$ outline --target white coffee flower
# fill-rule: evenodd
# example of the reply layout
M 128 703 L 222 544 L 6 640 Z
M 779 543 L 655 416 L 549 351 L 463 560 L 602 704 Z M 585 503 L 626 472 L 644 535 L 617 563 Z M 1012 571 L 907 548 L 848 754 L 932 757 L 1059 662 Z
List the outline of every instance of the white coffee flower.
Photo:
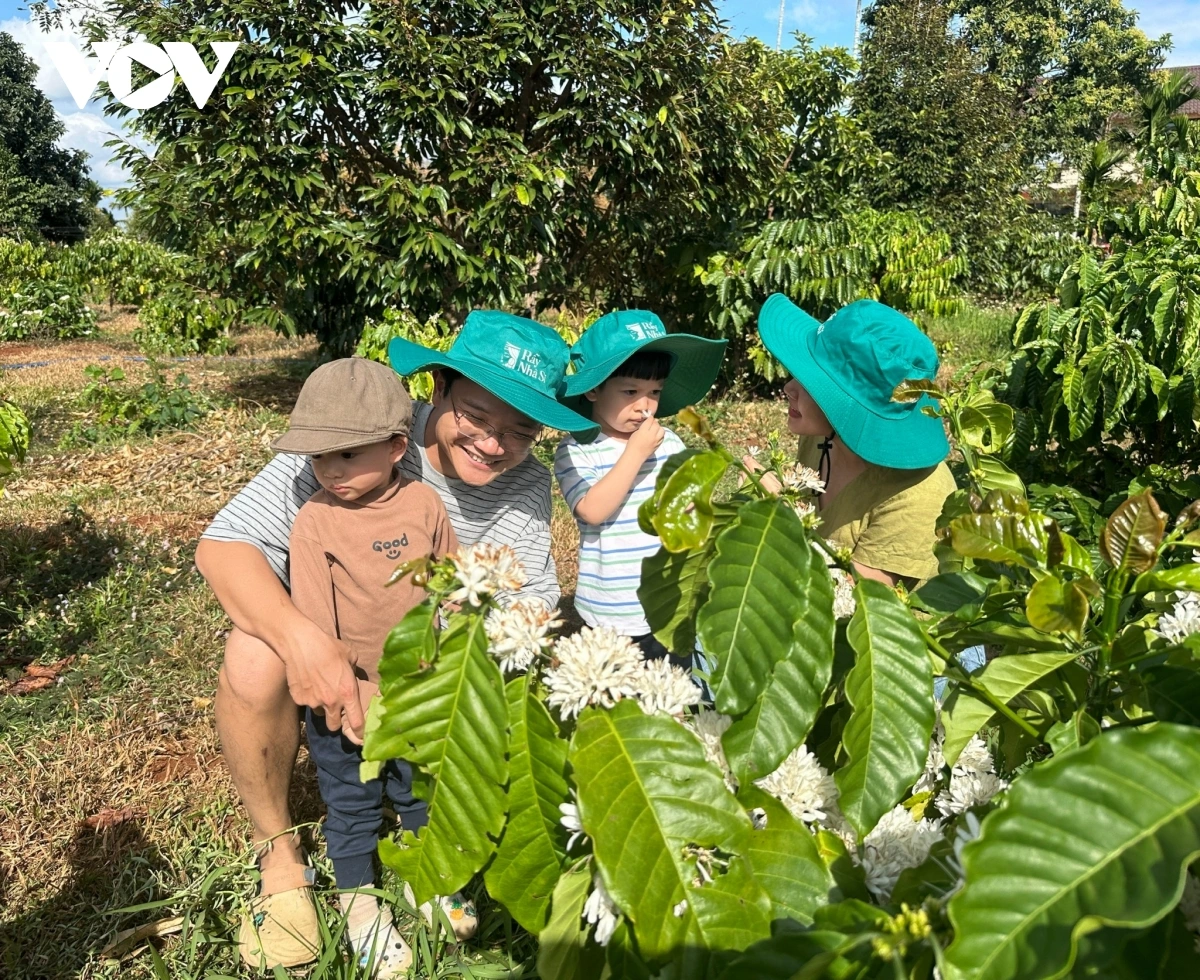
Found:
M 861 862 L 865 873 L 867 888 L 881 901 L 887 901 L 900 875 L 905 869 L 918 866 L 926 859 L 933 845 L 943 838 L 940 823 L 928 819 L 914 820 L 911 812 L 898 804 L 894 809 L 884 815 L 863 841 Z
M 958 815 L 974 807 L 987 803 L 993 796 L 1007 788 L 1008 784 L 994 773 L 962 771 L 956 767 L 953 772 L 949 784 L 936 798 L 936 803 L 939 810 L 947 816 Z
M 585 921 L 595 926 L 594 937 L 599 946 L 606 946 L 610 940 L 618 923 L 620 912 L 611 899 L 598 873 L 593 875 L 593 888 L 584 905 L 582 915 Z
M 726 784 L 731 791 L 736 792 L 738 785 L 727 760 L 722 743 L 722 736 L 732 723 L 732 719 L 712 709 L 704 708 L 685 719 L 685 724 L 693 730 L 703 745 L 706 757 L 721 770 Z
M 686 899 L 683 899 L 673 907 L 672 911 L 675 917 L 680 918 L 685 914 L 688 908 L 688 903 Z
M 552 647 L 554 639 L 547 635 L 549 631 L 561 625 L 563 621 L 541 603 L 534 600 L 518 600 L 506 609 L 498 608 L 491 611 L 486 619 L 486 627 L 493 655 L 500 663 L 503 672 L 519 672 L 527 670 L 539 653 Z
M 1192 592 L 1175 592 L 1176 601 L 1170 610 L 1160 616 L 1154 631 L 1170 642 L 1179 643 L 1191 635 L 1200 631 L 1200 594 Z
M 993 757 L 987 748 L 985 741 L 978 735 L 973 736 L 963 749 L 955 763 L 954 769 L 970 773 L 993 773 L 995 769 Z
M 836 567 L 830 567 L 830 573 L 834 583 L 834 599 L 833 610 L 836 619 L 849 619 L 856 610 L 856 600 L 854 596 L 854 579 L 848 572 Z
M 756 785 L 780 800 L 797 819 L 807 823 L 831 820 L 836 807 L 838 792 L 834 779 L 809 751 L 807 746 L 802 744 L 789 755 L 772 774 L 755 781 Z
M 823 493 L 825 489 L 825 481 L 821 480 L 817 472 L 799 463 L 795 463 L 783 470 L 782 481 L 784 488 L 791 490 L 802 490 L 817 494 Z
M 943 752 L 944 730 L 940 720 L 940 705 L 938 705 L 939 715 L 934 727 L 923 773 L 911 789 L 913 794 L 932 791 L 938 784 L 942 778 L 945 761 Z
M 573 802 L 567 802 L 559 805 L 560 813 L 560 823 L 571 835 L 568 840 L 565 850 L 570 851 L 578 840 L 586 838 L 579 816 L 577 804 Z
M 584 627 L 580 632 L 564 638 L 556 644 L 553 665 L 545 671 L 544 678 L 549 691 L 547 703 L 558 708 L 563 719 L 574 717 L 590 704 L 611 707 L 622 698 L 634 696 L 639 689 L 644 661 L 639 648 L 628 638 L 607 627 L 596 629 Z
M 636 676 L 635 693 L 644 712 L 649 715 L 658 712 L 673 716 L 681 716 L 687 707 L 700 703 L 701 691 L 686 671 L 672 664 L 664 658 L 645 661 L 642 671 Z
M 749 813 L 754 829 L 759 830 L 766 829 L 768 822 L 768 815 L 764 808 L 753 808 Z
M 461 587 L 448 595 L 447 599 L 452 602 L 461 602 L 475 606 L 481 605 L 483 597 L 500 592 L 518 592 L 528 580 L 524 568 L 513 549 L 507 545 L 477 543 L 467 548 L 461 548 L 449 557 L 455 566 L 457 576 Z

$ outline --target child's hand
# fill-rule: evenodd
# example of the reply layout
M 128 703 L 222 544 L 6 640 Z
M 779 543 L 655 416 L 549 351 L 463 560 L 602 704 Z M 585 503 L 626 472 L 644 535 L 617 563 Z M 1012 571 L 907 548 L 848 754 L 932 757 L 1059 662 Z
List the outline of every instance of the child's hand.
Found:
M 760 478 L 760 482 L 764 489 L 771 493 L 778 495 L 782 491 L 782 486 L 776 476 L 772 473 L 765 473 Z M 742 461 L 746 468 L 752 472 L 759 473 L 764 473 L 764 467 L 751 455 L 748 454 L 743 456 Z
M 643 459 L 649 458 L 659 446 L 663 440 L 665 431 L 656 418 L 651 415 L 645 419 L 629 438 L 626 451 L 631 451 Z

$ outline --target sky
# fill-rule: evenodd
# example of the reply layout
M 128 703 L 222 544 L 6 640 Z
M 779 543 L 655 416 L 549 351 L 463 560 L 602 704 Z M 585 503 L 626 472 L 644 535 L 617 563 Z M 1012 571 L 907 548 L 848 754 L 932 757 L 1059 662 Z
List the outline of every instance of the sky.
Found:
M 41 44 L 48 39 L 70 39 L 69 34 L 47 39 L 31 21 L 26 3 L 19 0 L 0 0 L 0 30 L 13 35 L 40 68 L 37 83 L 54 105 L 67 128 L 62 144 L 88 152 L 92 175 L 104 189 L 123 186 L 126 176 L 103 143 L 114 138 L 116 122 L 104 117 L 101 104 L 94 100 L 82 110 L 78 109 Z M 1152 38 L 1171 32 L 1174 46 L 1166 61 L 1168 65 L 1200 65 L 1200 0 L 1126 0 L 1127 4 L 1141 10 L 1140 25 Z M 818 45 L 853 45 L 855 0 L 784 0 L 784 45 L 796 30 L 811 36 Z M 780 6 L 778 0 L 717 0 L 718 7 L 736 37 L 755 35 L 774 45 L 777 36 Z

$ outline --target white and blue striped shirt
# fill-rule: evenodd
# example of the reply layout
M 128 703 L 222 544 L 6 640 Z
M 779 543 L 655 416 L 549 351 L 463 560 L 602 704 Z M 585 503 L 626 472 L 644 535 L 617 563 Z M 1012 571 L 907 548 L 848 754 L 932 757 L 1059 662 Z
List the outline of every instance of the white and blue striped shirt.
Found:
M 580 532 L 578 579 L 575 601 L 577 610 L 584 622 L 593 627 L 609 626 L 626 636 L 640 636 L 651 632 L 637 594 L 643 559 L 656 553 L 660 546 L 659 538 L 643 533 L 637 524 L 638 507 L 653 494 L 657 476 L 668 458 L 686 448 L 678 436 L 665 428 L 663 440 L 653 455 L 643 463 L 629 493 L 616 513 L 601 525 L 591 525 L 577 519 Z M 600 433 L 592 442 L 581 444 L 567 434 L 556 451 L 555 470 L 564 498 L 572 513 L 585 494 L 616 464 L 627 444 Z

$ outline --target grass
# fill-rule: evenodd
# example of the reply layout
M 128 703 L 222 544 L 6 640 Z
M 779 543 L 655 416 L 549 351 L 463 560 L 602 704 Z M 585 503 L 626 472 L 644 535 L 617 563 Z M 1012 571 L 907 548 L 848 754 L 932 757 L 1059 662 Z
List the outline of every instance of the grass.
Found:
M 190 430 L 65 448 L 64 437 L 96 420 L 79 402 L 88 363 L 120 364 L 136 384 L 147 374 L 130 337 L 135 318 L 125 311 L 102 319 L 100 336 L 83 342 L 0 344 L 0 364 L 41 364 L 0 373 L 0 392 L 28 410 L 35 430 L 31 454 L 0 499 L 0 974 L 11 980 L 47 980 L 67 977 L 194 980 L 256 975 L 240 965 L 234 944 L 238 917 L 253 888 L 246 823 L 221 760 L 213 723 L 212 698 L 228 621 L 192 565 L 197 538 L 214 513 L 265 461 L 316 353 L 310 344 L 257 334 L 240 337 L 238 357 L 191 360 L 185 368 L 194 386 L 217 406 Z M 405 916 L 421 977 L 531 975 L 536 944 L 476 887 L 482 918 L 479 936 L 461 947 L 446 943 L 443 933 Z M 293 780 L 292 809 L 318 867 L 321 918 L 331 937 L 337 934 L 336 900 L 317 825 L 322 811 L 313 768 L 302 749 Z M 705 410 L 730 445 L 741 448 L 786 425 L 781 402 L 740 406 L 717 402 Z M 565 593 L 574 590 L 575 525 L 557 495 L 553 521 L 554 551 Z M 289 975 L 350 979 L 355 972 L 334 943 L 325 961 Z M 120 932 L 158 922 L 175 929 L 166 937 L 136 938 L 106 956 L 101 954 Z M 385 878 L 381 884 L 402 911 L 398 882 Z
M 1010 339 L 1016 311 L 1010 308 L 969 305 L 963 312 L 953 316 L 933 318 L 921 321 L 937 347 L 944 367 L 954 369 L 975 361 L 993 362 L 1003 357 L 1010 349 Z

